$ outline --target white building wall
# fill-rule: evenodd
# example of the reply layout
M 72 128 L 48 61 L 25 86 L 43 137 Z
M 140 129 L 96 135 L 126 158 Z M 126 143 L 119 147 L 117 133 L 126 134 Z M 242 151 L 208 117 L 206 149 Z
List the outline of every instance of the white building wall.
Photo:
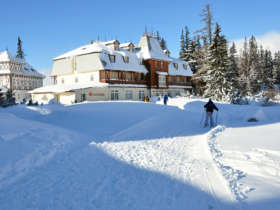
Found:
M 82 83 L 99 82 L 99 71 L 92 71 L 94 72 L 80 73 L 75 72 L 74 74 L 68 75 L 57 76 L 57 83 L 58 85 L 63 84 L 69 84 Z M 93 76 L 93 81 L 92 79 Z

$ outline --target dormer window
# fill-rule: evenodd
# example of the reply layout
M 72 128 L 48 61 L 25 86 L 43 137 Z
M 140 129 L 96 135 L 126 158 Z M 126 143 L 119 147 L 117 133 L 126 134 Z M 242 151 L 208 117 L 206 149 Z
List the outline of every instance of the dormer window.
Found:
M 134 51 L 134 46 L 135 45 L 131 44 L 129 46 L 129 51 L 132 52 Z
M 116 41 L 114 44 L 114 50 L 120 50 L 119 45 L 118 41 L 117 43 Z
M 183 64 L 183 67 L 186 71 L 188 67 L 187 64 Z
M 178 69 L 178 63 L 173 63 L 174 68 L 177 69 Z
M 121 57 L 123 58 L 124 63 L 129 63 L 129 58 L 130 57 L 126 56 Z
M 109 55 L 109 59 L 111 63 L 115 63 L 116 59 L 115 55 Z

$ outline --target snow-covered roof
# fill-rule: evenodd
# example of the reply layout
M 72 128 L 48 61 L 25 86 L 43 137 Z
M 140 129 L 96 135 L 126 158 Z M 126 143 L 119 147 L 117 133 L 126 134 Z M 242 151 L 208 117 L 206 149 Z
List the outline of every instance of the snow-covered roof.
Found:
M 168 73 L 167 72 L 157 71 L 155 72 L 159 75 L 168 75 Z
M 76 84 L 67 84 L 53 85 L 45 86 L 35 89 L 31 91 L 28 92 L 31 93 L 59 93 L 71 91 L 79 89 L 81 89 L 93 87 L 104 87 L 109 85 L 105 83 L 78 83 Z
M 112 70 L 131 71 L 143 73 L 147 73 L 148 72 L 144 65 L 141 64 L 139 59 L 135 53 L 129 51 L 124 49 L 116 50 L 110 49 L 109 47 L 105 46 L 103 42 L 95 42 L 95 43 L 87 45 L 81 47 L 54 58 L 54 64 L 53 69 L 51 75 L 56 75 L 71 74 L 73 71 L 73 59 L 75 59 L 76 65 L 75 70 L 78 72 L 85 72 L 96 71 L 106 69 Z M 114 62 L 110 61 L 110 55 L 115 56 Z M 128 62 L 125 62 L 125 60 L 128 56 Z
M 85 45 L 76 49 L 63 54 L 55 58 L 54 59 L 54 63 L 51 75 L 53 76 L 60 75 L 71 74 L 75 72 L 87 72 L 103 70 L 110 70 L 131 71 L 145 73 L 149 73 L 145 66 L 141 64 L 142 59 L 154 59 L 168 61 L 169 63 L 169 69 L 168 73 L 171 75 L 192 76 L 192 73 L 187 62 L 174 58 L 170 57 L 161 49 L 159 41 L 157 38 L 150 35 L 144 34 L 141 38 L 139 45 L 136 47 L 134 52 L 130 52 L 127 48 L 130 44 L 134 45 L 130 42 L 120 44 L 120 49 L 116 50 L 113 49 L 108 46 L 109 45 L 116 42 L 118 40 L 113 40 L 106 42 L 97 41 L 87 45 Z M 178 68 L 175 68 L 174 63 L 178 63 Z M 112 57 L 110 61 L 110 55 L 115 56 L 115 60 Z
M 171 61 L 171 60 L 164 52 L 161 48 L 160 45 L 159 41 L 157 38 L 150 35 L 144 34 L 141 38 L 140 43 L 139 41 L 138 47 L 140 47 L 140 51 L 137 54 L 139 58 L 148 59 L 155 59 L 160 60 Z
M 122 43 L 120 44 L 120 48 L 128 48 L 131 44 L 133 46 L 135 45 L 131 42 L 125 42 L 127 43 Z
M 7 74 L 14 73 L 24 75 L 34 76 L 44 78 L 45 76 L 37 71 L 29 64 L 23 59 L 18 58 L 14 56 L 10 53 L 7 51 L 3 51 L 5 52 L 0 52 L 0 63 L 3 62 L 11 62 L 20 64 L 21 68 L 19 69 L 17 69 L 13 66 L 6 69 L 2 69 L 0 72 L 0 74 Z
M 16 57 L 14 56 L 9 52 L 8 51 L 7 49 L 6 51 L 2 52 L 0 52 L 0 62 L 7 62 L 11 61 L 16 62 L 24 62 L 24 60 Z
M 105 50 L 108 48 L 101 42 L 94 42 L 94 43 L 82 46 L 78 48 L 71 51 L 65 53 L 59 56 L 54 58 L 53 60 L 57 60 L 65 58 L 73 57 L 79 55 L 87 54 L 97 52 L 102 52 L 100 51 Z
M 169 63 L 168 70 L 169 75 L 184 76 L 192 76 L 193 74 L 187 62 L 183 61 L 182 60 L 170 57 L 170 59 L 172 59 L 173 60 Z M 174 66 L 177 65 L 177 68 Z
M 117 42 L 118 43 L 120 42 L 117 40 L 109 40 L 111 41 L 101 42 L 105 45 L 111 45 Z

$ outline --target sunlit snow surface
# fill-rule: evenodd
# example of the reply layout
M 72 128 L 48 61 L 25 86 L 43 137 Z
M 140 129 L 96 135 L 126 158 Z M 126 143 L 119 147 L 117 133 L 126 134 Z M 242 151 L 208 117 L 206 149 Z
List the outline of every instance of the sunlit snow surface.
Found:
M 203 128 L 203 107 L 205 100 L 181 98 L 168 100 L 169 106 L 164 106 L 161 101 L 156 104 L 136 102 L 102 102 L 78 104 L 70 106 L 48 105 L 35 107 L 17 106 L 0 110 L 0 210 L 29 209 L 135 209 L 148 209 L 159 210 L 166 209 L 190 209 L 194 210 L 211 209 L 278 210 L 280 205 L 280 106 L 263 107 L 257 104 L 242 106 L 218 103 L 219 113 L 213 117 L 219 124 L 214 128 Z M 258 118 L 258 122 L 247 122 L 252 117 Z

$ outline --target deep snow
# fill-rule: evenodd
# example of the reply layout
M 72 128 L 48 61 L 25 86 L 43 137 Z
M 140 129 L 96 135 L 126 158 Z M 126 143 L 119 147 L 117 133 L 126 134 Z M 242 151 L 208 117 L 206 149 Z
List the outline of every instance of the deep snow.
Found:
M 203 115 L 202 105 L 206 102 L 198 99 L 177 98 L 169 100 L 169 106 L 163 106 L 161 100 L 158 104 L 137 102 L 102 102 L 78 104 L 70 106 L 64 106 L 56 104 L 35 107 L 17 106 L 0 110 L 0 210 L 35 209 L 123 209 L 138 210 L 187 209 L 217 209 L 222 210 L 231 209 L 278 210 L 280 205 L 280 136 L 279 132 L 280 118 L 279 106 L 265 107 L 257 105 L 243 105 L 217 104 L 220 110 L 218 114 L 218 125 L 212 129 L 202 127 L 201 122 Z M 254 116 L 260 121 L 251 123 L 246 120 Z

